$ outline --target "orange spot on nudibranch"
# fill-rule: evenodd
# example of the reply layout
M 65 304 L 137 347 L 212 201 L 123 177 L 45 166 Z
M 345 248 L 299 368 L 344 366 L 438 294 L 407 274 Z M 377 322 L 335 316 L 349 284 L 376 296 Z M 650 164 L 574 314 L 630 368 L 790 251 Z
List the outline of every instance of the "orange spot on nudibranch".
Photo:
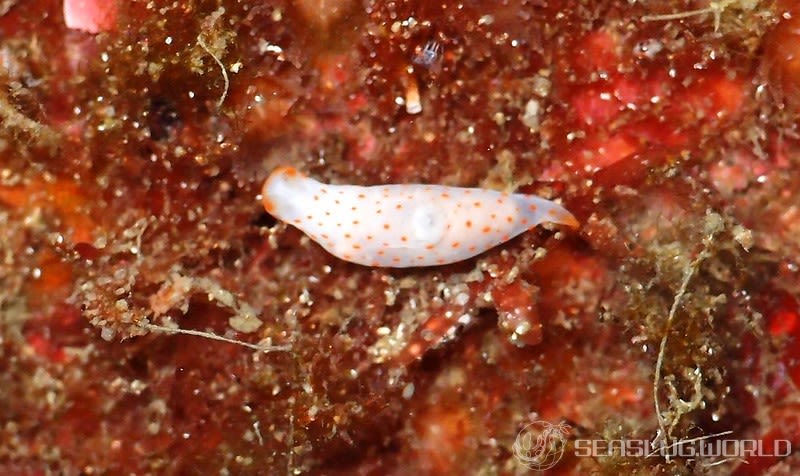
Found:
M 356 249 L 361 249 L 361 246 L 358 244 L 353 244 L 353 248 Z
M 447 193 L 441 193 L 441 198 L 448 198 L 451 196 Z
M 403 208 L 402 204 L 397 204 L 395 208 L 397 209 L 401 209 Z
M 452 248 L 457 248 L 461 245 L 460 244 L 459 242 L 455 242 L 451 244 Z
M 481 207 L 481 202 L 477 201 L 475 203 L 474 201 L 474 206 L 477 208 Z
M 406 242 L 408 241 L 408 237 L 406 236 L 402 236 L 401 239 L 401 241 Z
M 351 234 L 347 233 L 345 233 L 344 237 L 348 239 L 352 238 Z
M 385 255 L 385 251 L 381 250 L 380 250 L 376 253 L 380 256 L 384 256 Z
M 488 233 L 492 230 L 491 229 L 489 226 L 487 226 L 482 229 L 483 234 L 484 233 Z
M 387 230 L 390 229 L 390 225 L 389 224 L 385 224 L 384 223 L 383 228 Z
M 467 220 L 465 224 L 467 228 L 471 228 L 472 224 L 473 223 L 469 220 Z
M 366 238 L 368 240 L 372 240 L 373 238 L 373 236 L 371 235 L 367 235 Z
M 366 198 L 365 194 L 361 193 L 363 194 L 359 194 L 358 197 L 359 199 L 363 199 Z
M 428 246 L 427 244 L 425 248 L 428 250 L 432 250 L 434 249 L 434 245 L 429 244 Z
M 507 216 L 506 221 L 509 223 L 513 223 L 513 217 L 511 216 Z

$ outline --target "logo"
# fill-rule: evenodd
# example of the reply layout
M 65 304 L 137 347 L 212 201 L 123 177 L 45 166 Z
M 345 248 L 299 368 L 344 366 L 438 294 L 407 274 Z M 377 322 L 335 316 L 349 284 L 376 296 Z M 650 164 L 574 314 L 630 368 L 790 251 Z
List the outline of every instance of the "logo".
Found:
M 524 465 L 533 470 L 545 470 L 553 467 L 560 461 L 564 453 L 570 427 L 564 423 L 554 424 L 543 421 L 535 421 L 525 426 L 518 434 L 512 447 L 515 457 Z

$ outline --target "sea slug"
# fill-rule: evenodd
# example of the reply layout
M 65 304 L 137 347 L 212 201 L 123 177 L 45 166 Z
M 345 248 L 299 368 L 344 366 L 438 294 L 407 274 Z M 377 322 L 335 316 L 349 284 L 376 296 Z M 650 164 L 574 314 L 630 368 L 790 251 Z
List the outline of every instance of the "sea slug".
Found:
M 416 184 L 370 186 L 328 185 L 310 178 L 291 167 L 279 167 L 265 181 L 262 191 L 263 205 L 268 213 L 300 229 L 330 253 L 344 260 L 368 266 L 398 268 L 449 264 L 468 259 L 510 239 L 543 222 L 553 222 L 576 227 L 579 222 L 559 204 L 532 195 L 504 193 L 485 189 Z

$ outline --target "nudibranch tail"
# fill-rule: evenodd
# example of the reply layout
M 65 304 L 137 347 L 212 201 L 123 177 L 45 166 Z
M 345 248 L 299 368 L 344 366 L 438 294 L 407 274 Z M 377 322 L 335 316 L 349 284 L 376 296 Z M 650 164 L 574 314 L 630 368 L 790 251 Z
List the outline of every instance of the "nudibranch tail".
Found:
M 344 260 L 364 265 L 396 268 L 441 265 L 468 259 L 508 240 L 543 222 L 553 222 L 575 227 L 579 222 L 565 208 L 553 202 L 531 195 L 502 193 L 491 190 L 418 184 L 372 186 L 330 185 L 319 182 L 290 167 L 280 167 L 264 182 L 262 198 L 265 209 L 272 215 L 300 229 L 329 252 Z
M 576 228 L 580 225 L 579 221 L 568 211 L 562 206 L 554 202 L 532 195 L 521 195 L 525 204 L 523 218 L 528 220 L 532 228 L 540 223 L 549 222 L 560 224 Z
M 557 219 L 556 223 L 562 224 L 574 228 L 580 227 L 580 222 L 570 213 L 565 210 L 564 209 L 564 213 Z

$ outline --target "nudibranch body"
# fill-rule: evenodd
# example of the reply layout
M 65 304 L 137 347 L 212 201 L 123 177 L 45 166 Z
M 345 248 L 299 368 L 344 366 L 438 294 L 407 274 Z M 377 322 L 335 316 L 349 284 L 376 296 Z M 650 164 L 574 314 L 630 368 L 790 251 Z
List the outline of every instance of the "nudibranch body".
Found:
M 543 222 L 553 222 L 577 227 L 578 222 L 567 210 L 555 203 L 532 195 L 503 193 L 486 189 L 417 184 L 370 186 L 331 185 L 322 183 L 306 176 L 291 167 L 279 167 L 265 181 L 262 191 L 263 204 L 268 213 L 300 229 L 332 254 L 347 261 L 369 266 L 398 268 L 449 264 L 470 258 L 504 242 Z

